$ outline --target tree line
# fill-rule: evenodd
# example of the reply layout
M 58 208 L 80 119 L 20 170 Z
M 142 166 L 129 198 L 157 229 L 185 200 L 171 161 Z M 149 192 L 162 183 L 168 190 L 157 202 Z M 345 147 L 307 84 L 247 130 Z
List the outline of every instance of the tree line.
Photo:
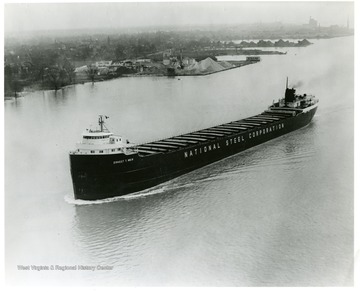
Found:
M 273 27 L 265 27 L 258 24 L 248 27 L 240 27 L 229 28 L 221 27 L 217 29 L 169 30 L 126 33 L 114 33 L 109 34 L 101 33 L 89 35 L 82 34 L 63 36 L 43 36 L 26 41 L 12 41 L 5 37 L 5 95 L 14 95 L 25 86 L 30 86 L 38 88 L 49 88 L 56 89 L 76 82 L 74 68 L 101 60 L 109 60 L 118 61 L 136 58 L 149 58 L 159 61 L 161 60 L 163 51 L 170 49 L 178 53 L 198 53 L 206 49 L 222 48 L 233 45 L 230 40 L 277 37 L 282 38 L 303 35 L 308 37 L 316 35 L 323 31 L 309 31 L 300 26 L 285 30 L 283 25 L 278 24 Z M 94 69 L 89 67 L 89 78 L 94 75 Z

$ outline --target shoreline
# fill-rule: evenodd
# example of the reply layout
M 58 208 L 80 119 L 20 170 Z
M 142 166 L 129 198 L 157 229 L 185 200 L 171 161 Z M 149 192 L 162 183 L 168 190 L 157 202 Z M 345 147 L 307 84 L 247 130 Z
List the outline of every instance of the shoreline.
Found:
M 65 85 L 60 87 L 56 90 L 47 86 L 42 87 L 37 84 L 27 86 L 26 85 L 22 91 L 17 92 L 18 96 L 12 95 L 8 95 L 5 93 L 4 97 L 4 101 L 8 100 L 12 100 L 23 97 L 30 93 L 37 91 L 46 91 L 50 90 L 55 91 L 61 90 L 74 85 L 81 84 L 102 82 L 105 81 L 122 78 L 137 77 L 164 77 L 171 78 L 189 76 L 205 76 L 214 74 L 226 71 L 243 67 L 249 65 L 256 64 L 257 62 L 246 62 L 238 64 L 233 67 L 227 68 L 221 70 L 209 72 L 199 73 L 188 73 L 178 72 L 173 75 L 162 74 L 156 73 L 140 73 L 124 74 L 120 76 L 117 76 L 109 78 L 100 78 L 94 81 L 88 80 L 76 81 L 70 84 Z M 233 62 L 238 62 L 237 60 Z

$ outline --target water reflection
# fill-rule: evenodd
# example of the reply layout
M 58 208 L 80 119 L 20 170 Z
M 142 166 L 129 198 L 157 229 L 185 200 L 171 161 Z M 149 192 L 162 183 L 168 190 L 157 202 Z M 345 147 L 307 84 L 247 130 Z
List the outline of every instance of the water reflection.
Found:
M 43 91 L 43 97 L 45 101 L 45 102 L 49 102 L 48 104 L 54 108 L 54 109 L 60 106 L 62 107 L 67 105 L 68 99 L 74 96 L 76 96 L 76 86 L 67 86 L 67 87 L 57 90 L 53 90 Z
M 6 107 L 12 107 L 20 109 L 22 106 L 22 101 L 23 97 L 17 97 L 19 98 L 14 98 L 5 100 L 4 105 Z

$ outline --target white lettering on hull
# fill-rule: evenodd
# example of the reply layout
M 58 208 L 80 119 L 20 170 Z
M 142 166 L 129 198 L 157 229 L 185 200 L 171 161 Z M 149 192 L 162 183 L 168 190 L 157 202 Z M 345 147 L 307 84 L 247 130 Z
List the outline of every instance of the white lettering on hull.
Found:
M 133 161 L 135 159 L 131 158 L 128 158 L 130 159 L 125 159 L 121 160 L 113 161 L 113 164 L 120 164 Z
M 217 150 L 221 148 L 219 143 L 215 143 L 213 144 L 193 149 L 186 151 L 184 151 L 184 158 L 187 158 L 195 156 L 212 151 Z M 280 123 L 275 125 L 271 126 L 258 130 L 254 130 L 248 133 L 248 139 L 251 139 L 280 130 L 284 128 L 285 127 L 284 123 Z M 225 146 L 227 147 L 235 144 L 239 144 L 245 142 L 246 142 L 246 136 L 244 134 L 231 138 L 225 140 Z

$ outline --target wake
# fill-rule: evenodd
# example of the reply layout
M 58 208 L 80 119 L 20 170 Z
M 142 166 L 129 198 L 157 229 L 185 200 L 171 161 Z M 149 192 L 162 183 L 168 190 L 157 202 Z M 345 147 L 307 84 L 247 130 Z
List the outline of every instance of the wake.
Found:
M 74 199 L 73 195 L 68 194 L 64 196 L 64 200 L 68 203 L 74 205 L 94 205 L 101 204 L 110 203 L 118 201 L 126 201 L 130 200 L 139 199 L 173 190 L 189 187 L 193 185 L 193 183 L 186 183 L 182 184 L 180 183 L 176 183 L 169 181 L 154 187 L 144 190 L 137 192 L 132 193 L 125 195 L 109 198 L 91 201 L 84 200 L 78 199 Z

